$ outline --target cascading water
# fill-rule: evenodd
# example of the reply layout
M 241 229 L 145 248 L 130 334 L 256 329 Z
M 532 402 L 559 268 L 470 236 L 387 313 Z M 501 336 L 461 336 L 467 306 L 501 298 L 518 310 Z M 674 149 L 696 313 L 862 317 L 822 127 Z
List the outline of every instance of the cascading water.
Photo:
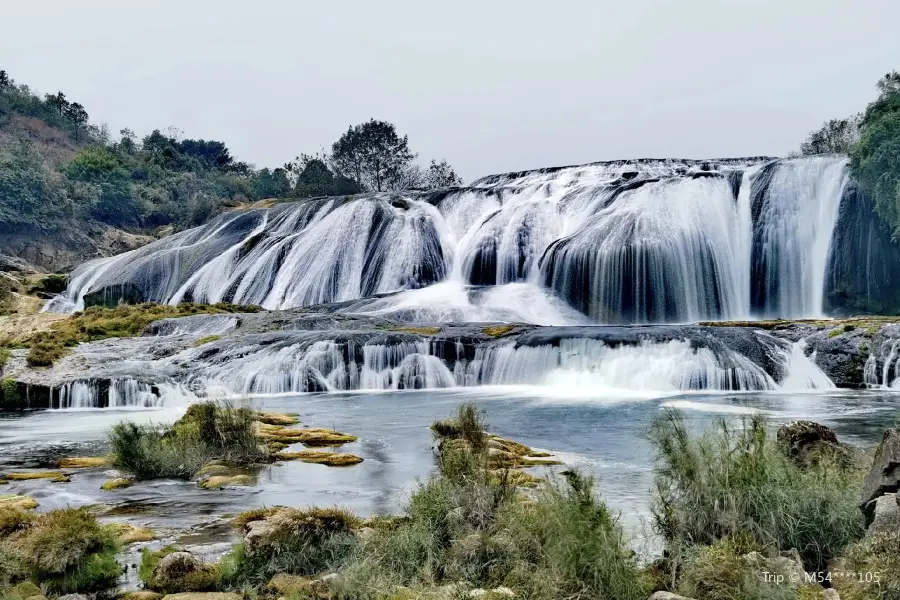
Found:
M 120 301 L 197 302 L 230 301 L 274 309 L 359 300 L 396 292 L 404 293 L 373 299 L 370 312 L 406 311 L 410 318 L 421 318 L 433 305 L 436 294 L 452 299 L 435 315 L 452 320 L 508 320 L 547 324 L 576 323 L 588 319 L 596 323 L 652 323 L 778 316 L 792 317 L 821 314 L 830 243 L 846 178 L 845 159 L 827 156 L 784 160 L 749 159 L 721 161 L 623 161 L 488 177 L 462 189 L 306 200 L 220 216 L 206 226 L 176 234 L 135 251 L 82 265 L 74 272 L 65 296 L 48 304 L 48 310 L 76 310 L 88 304 L 114 304 Z

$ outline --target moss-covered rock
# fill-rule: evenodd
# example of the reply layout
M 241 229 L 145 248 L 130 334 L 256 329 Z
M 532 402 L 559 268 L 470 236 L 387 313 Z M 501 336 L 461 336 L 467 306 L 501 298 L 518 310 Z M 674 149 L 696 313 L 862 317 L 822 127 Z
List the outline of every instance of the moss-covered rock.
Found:
M 345 453 L 338 453 L 323 451 L 313 451 L 307 450 L 296 452 L 281 452 L 275 455 L 275 458 L 279 460 L 296 460 L 307 463 L 318 464 L 335 467 L 351 466 L 363 462 L 363 458 L 353 454 Z
M 125 523 L 115 523 L 108 525 L 122 544 L 129 544 L 141 542 L 151 541 L 156 538 L 154 532 L 148 528 L 139 527 Z
M 105 482 L 101 485 L 101 489 L 105 491 L 110 491 L 125 488 L 132 486 L 134 482 L 132 479 L 119 477 Z
M 24 510 L 28 510 L 39 507 L 39 503 L 34 499 L 28 496 L 11 494 L 13 495 L 6 494 L 8 495 L 0 495 L 0 508 L 8 508 Z
M 203 489 L 222 489 L 226 487 L 241 486 L 250 486 L 255 484 L 255 480 L 250 476 L 243 473 L 238 475 L 215 475 L 207 477 L 198 481 L 198 486 Z
M 259 437 L 265 441 L 285 443 L 286 444 L 301 443 L 309 447 L 324 447 L 335 446 L 358 441 L 357 437 L 352 435 L 331 430 L 318 428 L 302 429 L 282 427 L 282 426 L 262 424 L 259 429 Z
M 210 590 L 215 587 L 218 574 L 217 567 L 206 563 L 191 553 L 178 551 L 170 553 L 160 559 L 152 571 L 152 577 L 150 581 L 146 582 L 152 589 L 169 593 L 198 592 Z
M 256 420 L 265 424 L 279 426 L 287 426 L 294 425 L 299 423 L 298 415 L 291 413 L 263 412 L 261 411 L 256 413 Z
M 72 457 L 60 459 L 57 464 L 57 468 L 96 468 L 108 466 L 108 461 L 107 457 Z
M 4 474 L 1 478 L 8 481 L 48 480 L 54 483 L 68 483 L 72 481 L 68 476 L 61 472 L 55 471 L 37 471 L 33 472 L 17 472 Z

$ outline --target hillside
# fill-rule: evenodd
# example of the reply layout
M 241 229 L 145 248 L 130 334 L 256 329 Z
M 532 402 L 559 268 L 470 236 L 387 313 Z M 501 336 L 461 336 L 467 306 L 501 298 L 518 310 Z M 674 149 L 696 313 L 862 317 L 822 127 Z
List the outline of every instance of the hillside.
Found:
M 242 203 L 280 190 L 259 186 L 259 174 L 246 164 L 234 161 L 223 142 L 182 139 L 155 131 L 140 141 L 129 129 L 123 129 L 115 142 L 106 127 L 91 124 L 86 109 L 77 102 L 70 102 L 62 91 L 42 98 L 0 70 L 0 269 L 24 271 L 63 271 L 87 259 L 115 254 L 140 246 L 169 231 L 198 224 L 230 204 Z

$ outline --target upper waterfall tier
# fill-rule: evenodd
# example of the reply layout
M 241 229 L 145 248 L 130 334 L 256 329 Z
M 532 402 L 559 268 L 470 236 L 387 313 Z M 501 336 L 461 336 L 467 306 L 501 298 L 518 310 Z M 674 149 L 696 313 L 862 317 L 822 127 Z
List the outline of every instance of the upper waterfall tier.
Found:
M 93 304 L 146 301 L 176 303 L 229 301 L 278 309 L 347 301 L 354 311 L 414 321 L 518 321 L 538 324 L 687 322 L 701 320 L 817 316 L 828 310 L 863 309 L 872 291 L 847 274 L 848 255 L 867 266 L 873 225 L 849 183 L 843 157 L 824 156 L 800 159 L 660 160 L 620 161 L 492 176 L 477 180 L 469 187 L 429 192 L 386 193 L 304 200 L 221 215 L 206 225 L 170 236 L 133 252 L 84 264 L 72 274 L 67 293 L 49 304 L 48 310 L 67 311 Z M 853 224 L 853 235 L 834 235 L 843 220 Z M 897 258 L 881 251 L 880 261 Z

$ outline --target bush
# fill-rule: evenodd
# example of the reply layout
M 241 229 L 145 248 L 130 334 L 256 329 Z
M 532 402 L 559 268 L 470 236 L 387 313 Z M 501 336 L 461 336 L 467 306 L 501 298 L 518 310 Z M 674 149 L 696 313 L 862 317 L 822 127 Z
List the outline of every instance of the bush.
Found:
M 3 544 L 12 559 L 14 578 L 28 578 L 44 586 L 50 591 L 60 594 L 98 590 L 113 584 L 121 572 L 115 558 L 121 546 L 114 532 L 98 523 L 95 517 L 83 508 L 54 510 L 34 517 L 26 527 L 6 537 Z
M 496 477 L 486 468 L 487 448 L 481 416 L 470 406 L 462 406 L 456 418 L 433 425 L 434 432 L 443 438 L 473 440 L 475 444 L 444 444 L 439 471 L 413 493 L 407 508 L 407 518 L 392 528 L 379 529 L 362 541 L 341 576 L 338 591 L 341 598 L 355 599 L 391 597 L 400 585 L 411 590 L 411 597 L 425 597 L 438 586 L 466 583 L 462 593 L 473 587 L 489 589 L 507 585 L 525 598 L 601 598 L 613 600 L 644 600 L 649 593 L 615 518 L 593 494 L 593 480 L 569 471 L 565 485 L 546 485 L 526 500 L 509 485 L 507 477 Z
M 228 587 L 239 588 L 246 585 L 260 586 L 279 573 L 308 576 L 325 571 L 332 571 L 340 568 L 354 550 L 358 540 L 352 530 L 359 524 L 359 519 L 350 511 L 334 508 L 313 508 L 303 510 L 286 508 L 279 510 L 266 518 L 265 532 L 256 536 L 252 545 L 239 545 L 224 559 L 222 571 L 222 583 Z
M 171 426 L 143 425 L 127 422 L 117 424 L 109 434 L 110 464 L 140 479 L 167 477 L 190 479 L 205 465 L 213 461 L 231 466 L 241 466 L 272 461 L 269 452 L 262 448 L 256 433 L 255 412 L 249 409 L 218 405 L 209 402 L 191 405 L 184 417 Z
M 678 558 L 695 546 L 713 544 L 722 539 L 744 534 L 749 535 L 758 550 L 775 552 L 797 549 L 807 569 L 819 570 L 844 547 L 860 538 L 864 532 L 863 518 L 856 505 L 863 472 L 844 468 L 825 459 L 807 468 L 799 466 L 782 453 L 767 432 L 765 419 L 758 415 L 744 419 L 736 426 L 721 419 L 703 435 L 691 437 L 680 413 L 668 411 L 653 423 L 648 436 L 657 449 L 653 511 L 655 524 L 677 566 Z

